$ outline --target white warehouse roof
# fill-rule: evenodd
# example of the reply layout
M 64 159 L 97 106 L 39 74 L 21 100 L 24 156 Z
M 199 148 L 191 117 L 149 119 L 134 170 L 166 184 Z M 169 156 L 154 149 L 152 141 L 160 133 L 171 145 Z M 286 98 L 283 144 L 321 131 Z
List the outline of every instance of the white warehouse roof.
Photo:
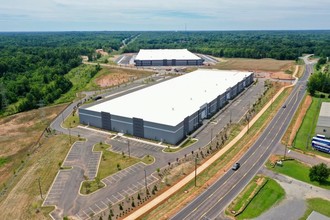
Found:
M 174 126 L 180 123 L 186 117 L 191 115 L 201 108 L 201 106 L 214 100 L 219 95 L 224 93 L 229 88 L 234 86 L 252 73 L 250 72 L 227 71 L 213 70 L 198 70 L 175 78 L 134 92 L 93 106 L 86 108 L 89 110 L 100 112 L 108 112 L 111 114 L 131 118 L 136 117 L 147 121 Z
M 141 49 L 135 59 L 136 60 L 173 60 L 171 59 L 180 60 L 197 60 L 201 59 L 201 58 L 187 50 L 188 49 Z
M 317 124 L 317 126 L 319 126 L 330 127 L 330 102 L 322 102 L 322 103 Z

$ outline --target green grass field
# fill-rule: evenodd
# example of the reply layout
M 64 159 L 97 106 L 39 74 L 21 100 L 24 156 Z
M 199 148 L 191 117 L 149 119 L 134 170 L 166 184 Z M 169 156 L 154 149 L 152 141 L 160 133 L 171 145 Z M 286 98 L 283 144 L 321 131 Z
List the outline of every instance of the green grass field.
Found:
M 312 138 L 315 134 L 315 130 L 322 101 L 323 102 L 330 102 L 330 99 L 325 98 L 321 99 L 322 98 L 313 97 L 313 99 L 312 103 L 307 112 L 294 140 L 293 145 L 294 147 L 304 151 L 311 152 L 322 156 L 329 157 L 330 157 L 330 155 L 325 153 L 313 150 L 311 146 L 311 140 Z
M 241 210 L 242 212 L 245 208 L 258 192 L 263 186 L 269 180 L 262 176 L 255 176 L 245 188 L 235 199 L 228 207 L 226 210 L 226 214 L 231 215 L 238 215 Z
M 283 161 L 283 166 L 275 166 L 275 168 L 269 168 L 276 172 L 281 173 L 285 175 L 289 176 L 293 178 L 310 184 L 330 190 L 330 178 L 323 184 L 321 185 L 317 182 L 311 182 L 309 178 L 309 171 L 310 167 L 299 162 L 294 160 Z
M 327 216 L 330 217 L 330 201 L 325 200 L 320 198 L 310 198 L 312 199 L 307 199 L 307 209 L 304 215 L 300 220 L 306 220 L 308 216 L 313 212 L 311 211 L 315 211 Z
M 255 197 L 254 197 L 250 203 L 246 208 L 241 214 L 237 216 L 237 219 L 248 219 L 257 217 L 270 208 L 274 205 L 281 201 L 284 197 L 285 196 L 285 192 L 283 188 L 275 181 L 271 179 L 268 180 L 268 181 Z

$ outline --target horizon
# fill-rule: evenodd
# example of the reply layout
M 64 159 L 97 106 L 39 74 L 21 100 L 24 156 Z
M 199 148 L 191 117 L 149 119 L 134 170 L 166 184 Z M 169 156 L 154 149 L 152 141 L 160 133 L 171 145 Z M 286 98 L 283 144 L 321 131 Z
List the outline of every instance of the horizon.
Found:
M 307 31 L 305 32 L 312 31 L 330 31 L 330 27 L 329 29 L 269 29 L 251 30 L 247 29 L 237 30 L 66 30 L 60 31 L 62 30 L 54 31 L 49 30 L 35 31 L 18 31 L 20 30 L 14 31 L 0 31 L 0 33 L 56 33 L 83 32 L 182 32 L 180 33 L 189 32 L 278 32 L 296 32 L 303 31 L 301 32 Z
M 179 2 L 172 0 L 165 2 L 141 0 L 137 2 L 128 0 L 115 1 L 101 0 L 94 2 L 83 0 L 32 0 L 28 2 L 21 0 L 14 0 L 3 3 L 0 7 L 0 32 L 56 32 L 79 31 L 183 31 L 229 31 L 268 30 L 330 30 L 330 12 L 326 9 L 330 7 L 330 2 L 325 0 L 317 0 L 313 2 L 298 2 L 291 0 L 280 0 L 273 2 L 255 0 L 247 2 L 240 0 L 233 1 L 225 0 L 209 0 L 205 2 L 194 0 L 183 0 Z

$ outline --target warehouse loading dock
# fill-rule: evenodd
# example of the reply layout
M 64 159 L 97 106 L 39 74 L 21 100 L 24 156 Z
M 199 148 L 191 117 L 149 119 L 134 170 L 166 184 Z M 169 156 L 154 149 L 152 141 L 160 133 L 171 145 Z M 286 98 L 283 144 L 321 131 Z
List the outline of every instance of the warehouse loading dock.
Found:
M 226 105 L 228 101 L 234 98 L 253 82 L 253 72 L 248 72 L 209 70 L 198 70 L 191 73 L 180 76 L 175 78 L 120 97 L 87 107 L 81 107 L 79 110 L 80 123 L 104 129 L 136 136 L 137 137 L 155 140 L 171 144 L 177 144 L 202 125 L 203 119 L 211 117 Z

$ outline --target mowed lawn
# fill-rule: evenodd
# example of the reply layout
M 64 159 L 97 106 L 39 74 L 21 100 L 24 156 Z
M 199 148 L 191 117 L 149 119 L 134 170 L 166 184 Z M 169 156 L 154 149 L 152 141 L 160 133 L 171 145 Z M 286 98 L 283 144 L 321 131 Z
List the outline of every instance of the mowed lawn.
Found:
M 311 104 L 307 112 L 294 140 L 293 146 L 301 150 L 310 152 L 327 157 L 330 157 L 330 155 L 322 152 L 317 151 L 312 149 L 311 144 L 312 137 L 315 135 L 315 130 L 322 101 L 323 102 L 330 102 L 330 99 L 313 97 L 312 99 L 313 99 Z
M 259 216 L 264 212 L 279 202 L 283 199 L 284 199 L 285 193 L 284 189 L 274 180 L 270 179 L 268 181 L 255 197 L 254 197 L 250 203 L 246 208 L 241 214 L 237 216 L 237 219 L 247 219 L 254 218 Z
M 284 160 L 282 168 L 281 166 L 275 166 L 275 168 L 269 168 L 276 172 L 281 173 L 285 175 L 289 176 L 293 178 L 310 184 L 330 190 L 330 178 L 324 183 L 322 185 L 317 182 L 311 182 L 309 178 L 309 171 L 310 167 L 306 165 L 295 160 L 288 160 L 290 161 L 285 161 Z
M 330 217 L 330 201 L 319 198 L 309 198 L 311 199 L 307 199 L 307 209 L 304 215 L 301 219 L 301 220 L 305 220 L 312 212 L 313 211 L 319 212 L 320 213 L 326 216 Z

